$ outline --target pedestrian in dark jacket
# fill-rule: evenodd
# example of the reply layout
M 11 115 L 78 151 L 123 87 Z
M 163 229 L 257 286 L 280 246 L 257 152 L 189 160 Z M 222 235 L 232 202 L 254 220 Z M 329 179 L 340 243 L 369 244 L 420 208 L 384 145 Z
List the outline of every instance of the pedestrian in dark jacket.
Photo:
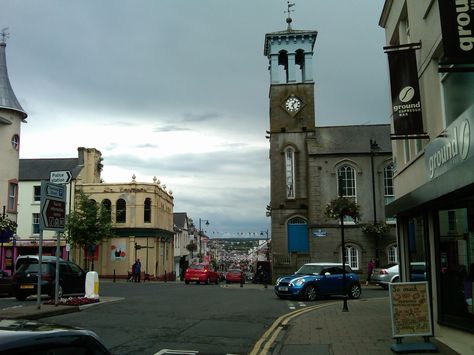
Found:
M 132 271 L 134 279 L 134 282 L 140 282 L 141 280 L 141 264 L 140 259 L 136 259 L 136 260 L 132 267 Z
M 371 279 L 371 276 L 375 267 L 375 259 L 371 259 L 368 264 L 367 270 L 368 275 L 367 276 L 366 285 L 368 285 Z

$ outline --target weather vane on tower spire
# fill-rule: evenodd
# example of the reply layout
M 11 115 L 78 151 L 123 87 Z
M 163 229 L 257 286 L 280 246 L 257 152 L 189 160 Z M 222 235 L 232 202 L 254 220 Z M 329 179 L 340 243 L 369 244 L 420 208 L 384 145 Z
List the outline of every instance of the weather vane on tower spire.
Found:
M 291 17 L 291 12 L 293 12 L 296 10 L 293 10 L 290 8 L 295 6 L 295 3 L 290 3 L 290 1 L 287 1 L 287 11 L 284 12 L 289 14 L 286 20 L 286 21 L 288 25 L 288 30 L 289 30 L 293 29 L 291 27 L 292 18 Z
M 0 37 L 1 37 L 0 43 L 6 43 L 6 39 L 10 37 L 8 36 L 11 35 L 7 32 L 8 28 L 8 27 L 4 28 L 3 28 L 0 33 Z

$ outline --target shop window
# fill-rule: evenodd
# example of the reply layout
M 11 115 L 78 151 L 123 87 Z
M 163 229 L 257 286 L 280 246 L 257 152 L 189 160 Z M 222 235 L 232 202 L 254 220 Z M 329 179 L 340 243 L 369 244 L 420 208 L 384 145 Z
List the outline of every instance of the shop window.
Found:
M 32 234 L 34 235 L 38 235 L 40 232 L 40 214 L 38 213 L 33 213 L 32 216 Z
M 37 186 L 33 186 L 33 201 L 36 202 L 40 202 L 41 200 L 41 186 L 39 185 L 35 185 Z
M 151 221 L 151 200 L 150 198 L 146 198 L 144 202 L 144 223 L 150 223 Z
M 344 254 L 345 259 L 345 263 L 350 266 L 353 270 L 358 270 L 359 268 L 359 250 L 354 246 L 350 245 L 346 245 L 345 248 L 345 256 Z
M 446 323 L 451 326 L 469 331 L 474 333 L 474 309 L 473 302 L 474 268 L 474 208 L 457 208 L 459 209 L 440 210 L 438 213 L 439 229 L 439 249 L 440 285 L 439 291 L 440 318 L 441 322 Z
M 418 216 L 409 219 L 407 231 L 409 259 L 410 262 L 409 267 L 409 276 L 407 281 L 420 281 L 419 277 L 414 270 L 421 264 L 428 272 L 427 254 L 427 250 L 425 230 L 425 225 L 424 220 L 422 216 Z M 426 274 L 424 279 L 427 279 Z
M 125 223 L 126 221 L 126 203 L 124 199 L 118 199 L 116 205 L 116 222 L 119 223 Z
M 452 123 L 470 107 L 472 106 L 472 99 L 474 96 L 474 72 L 451 72 L 443 74 L 442 79 L 441 77 L 443 98 L 445 113 L 445 126 L 447 127 Z

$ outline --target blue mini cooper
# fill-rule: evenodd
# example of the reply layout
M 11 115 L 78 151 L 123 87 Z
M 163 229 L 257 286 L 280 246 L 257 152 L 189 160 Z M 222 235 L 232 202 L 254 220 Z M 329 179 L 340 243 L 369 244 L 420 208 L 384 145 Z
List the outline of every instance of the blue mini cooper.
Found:
M 361 294 L 361 288 L 358 276 L 353 272 L 349 266 L 345 265 L 346 273 L 345 287 L 344 287 L 342 263 L 309 263 L 302 266 L 295 274 L 278 278 L 274 287 L 274 291 L 277 296 L 281 298 L 300 298 L 312 301 L 319 297 L 334 295 L 347 295 L 351 298 L 358 299 Z

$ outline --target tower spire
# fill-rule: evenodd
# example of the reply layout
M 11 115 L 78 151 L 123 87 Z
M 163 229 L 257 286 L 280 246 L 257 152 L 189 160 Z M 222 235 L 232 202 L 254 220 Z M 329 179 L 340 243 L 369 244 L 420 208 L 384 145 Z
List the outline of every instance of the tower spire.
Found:
M 291 12 L 293 12 L 295 11 L 290 8 L 295 6 L 295 3 L 290 3 L 290 1 L 287 1 L 287 11 L 284 12 L 288 14 L 286 21 L 288 25 L 287 30 L 292 30 L 291 25 L 292 20 L 291 16 Z
M 9 38 L 8 28 L 3 28 L 0 33 L 0 109 L 7 109 L 16 111 L 21 113 L 23 120 L 28 116 L 21 106 L 16 97 L 11 86 L 9 79 L 6 62 L 6 39 Z

